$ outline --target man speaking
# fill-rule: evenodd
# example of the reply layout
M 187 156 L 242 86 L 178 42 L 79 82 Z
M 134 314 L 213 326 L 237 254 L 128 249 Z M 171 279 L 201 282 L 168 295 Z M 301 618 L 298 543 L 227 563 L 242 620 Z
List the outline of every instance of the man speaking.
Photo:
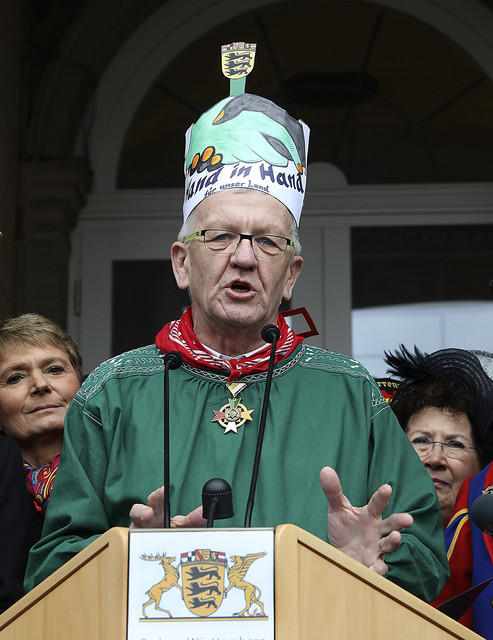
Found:
M 268 100 L 244 92 L 245 72 L 235 73 L 239 47 L 225 47 L 223 65 L 231 82 L 231 94 L 203 114 L 186 135 L 184 224 L 170 252 L 177 286 L 189 292 L 191 304 L 182 317 L 164 326 L 152 344 L 113 358 L 99 366 L 86 380 L 68 411 L 61 460 L 41 540 L 31 552 L 26 583 L 28 590 L 112 526 L 163 526 L 163 415 L 165 411 L 163 388 L 163 355 L 173 351 L 180 353 L 184 364 L 169 374 L 170 494 L 172 514 L 171 526 L 196 526 L 203 523 L 199 506 L 204 482 L 220 475 L 232 486 L 235 516 L 226 522 L 229 526 L 242 526 L 255 456 L 271 348 L 262 337 L 262 329 L 270 323 L 279 327 L 251 526 L 273 527 L 281 523 L 292 523 L 306 529 L 427 601 L 434 600 L 448 576 L 439 508 L 433 483 L 367 370 L 351 358 L 307 345 L 292 331 L 278 311 L 281 300 L 289 300 L 303 265 L 298 230 L 306 184 L 308 127 Z M 241 52 L 241 69 L 254 52 L 251 44 Z

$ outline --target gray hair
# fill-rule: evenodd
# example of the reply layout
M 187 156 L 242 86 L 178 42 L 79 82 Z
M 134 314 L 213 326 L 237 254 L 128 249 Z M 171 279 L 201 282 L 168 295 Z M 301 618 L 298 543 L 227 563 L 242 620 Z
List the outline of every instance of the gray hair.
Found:
M 197 232 L 195 219 L 197 210 L 199 205 L 197 205 L 184 222 L 179 232 L 177 239 L 180 242 L 184 242 L 185 239 L 195 231 Z M 301 255 L 301 251 L 302 249 L 299 237 L 298 227 L 295 218 L 288 210 L 290 216 L 291 226 L 291 232 L 290 234 L 295 246 L 295 255 Z M 250 191 L 252 189 L 240 188 L 227 190 L 236 193 L 242 193 Z

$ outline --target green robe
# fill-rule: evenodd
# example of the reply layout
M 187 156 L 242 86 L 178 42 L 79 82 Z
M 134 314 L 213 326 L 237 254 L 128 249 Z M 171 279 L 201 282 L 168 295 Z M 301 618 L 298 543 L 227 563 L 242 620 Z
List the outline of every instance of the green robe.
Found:
M 303 344 L 275 367 L 272 385 L 251 526 L 273 527 L 281 523 L 293 523 L 327 541 L 327 502 L 319 483 L 319 471 L 328 464 L 338 473 L 345 494 L 354 506 L 364 506 L 381 484 L 389 483 L 394 490 L 386 514 L 405 511 L 412 513 L 415 524 L 403 533 L 399 551 L 386 555 L 390 579 L 428 602 L 436 598 L 448 575 L 439 505 L 433 483 L 373 380 L 363 366 L 350 358 Z M 48 508 L 42 538 L 31 551 L 25 585 L 29 590 L 111 526 L 129 526 L 129 510 L 134 503 L 145 503 L 148 494 L 163 484 L 163 359 L 155 344 L 116 357 L 102 364 L 88 377 L 68 410 L 61 460 Z M 201 504 L 201 489 L 208 479 L 222 477 L 232 486 L 235 516 L 220 525 L 243 526 L 250 484 L 267 373 L 245 376 L 238 381 L 247 385 L 237 396 L 252 419 L 229 433 L 214 418 L 233 396 L 226 386 L 226 375 L 185 365 L 170 372 L 170 484 L 171 514 L 186 514 Z

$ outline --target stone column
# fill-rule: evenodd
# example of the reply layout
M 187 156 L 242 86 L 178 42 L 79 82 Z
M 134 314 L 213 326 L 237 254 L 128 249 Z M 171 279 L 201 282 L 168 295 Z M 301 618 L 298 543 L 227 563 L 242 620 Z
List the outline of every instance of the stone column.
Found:
M 86 162 L 82 160 L 38 161 L 22 163 L 20 169 L 20 193 L 18 270 L 16 279 L 17 287 L 19 312 L 35 312 L 47 316 L 66 329 L 67 322 L 69 256 L 71 248 L 70 234 L 77 222 L 79 212 L 85 203 L 91 180 L 90 172 Z
M 17 0 L 8 0 L 0 3 L 0 231 L 3 236 L 0 240 L 0 320 L 13 314 L 15 293 L 14 281 L 17 180 L 17 157 L 19 144 L 19 51 L 21 40 L 21 17 L 22 3 Z

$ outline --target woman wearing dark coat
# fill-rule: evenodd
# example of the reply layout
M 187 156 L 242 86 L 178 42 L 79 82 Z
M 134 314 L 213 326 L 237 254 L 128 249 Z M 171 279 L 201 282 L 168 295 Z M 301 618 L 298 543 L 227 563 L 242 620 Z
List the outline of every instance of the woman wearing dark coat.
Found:
M 35 515 L 32 500 L 27 490 L 21 453 L 17 444 L 13 440 L 0 435 L 0 613 L 4 612 L 11 605 L 24 595 L 23 582 L 29 549 L 34 542 L 35 536 L 33 524 Z
M 62 444 L 65 413 L 82 380 L 82 358 L 72 338 L 50 319 L 33 313 L 27 313 L 0 322 L 0 444 L 0 613 L 24 594 L 22 586 L 29 548 L 40 538 L 43 521 L 58 465 Z

